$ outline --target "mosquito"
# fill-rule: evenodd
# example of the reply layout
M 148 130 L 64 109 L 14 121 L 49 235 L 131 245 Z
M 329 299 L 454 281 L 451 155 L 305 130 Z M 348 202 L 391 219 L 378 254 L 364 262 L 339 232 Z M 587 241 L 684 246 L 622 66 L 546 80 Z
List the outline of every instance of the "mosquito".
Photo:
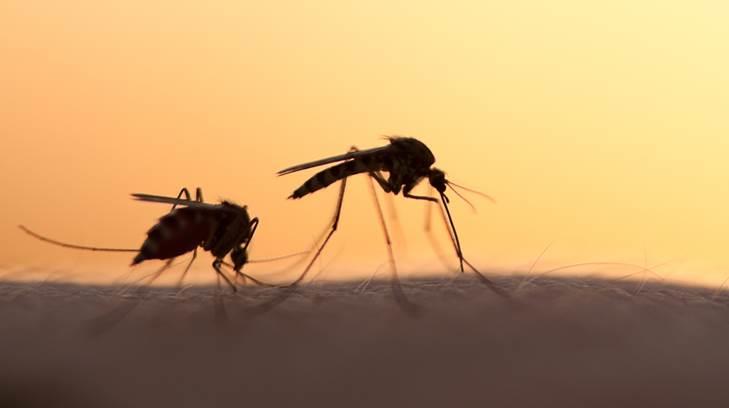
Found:
M 375 190 L 375 181 L 385 193 L 401 194 L 406 198 L 442 204 L 448 219 L 447 227 L 460 265 L 460 271 L 464 273 L 464 263 L 472 270 L 480 280 L 495 292 L 503 296 L 508 295 L 479 271 L 464 256 L 454 222 L 448 205 L 450 201 L 446 194 L 447 187 L 465 200 L 456 188 L 490 197 L 449 181 L 442 170 L 432 167 L 435 162 L 435 157 L 429 148 L 416 138 L 392 136 L 387 138 L 391 144 L 385 146 L 362 150 L 353 147 L 347 153 L 286 168 L 278 172 L 280 176 L 319 166 L 340 162 L 317 173 L 305 182 L 291 194 L 290 199 L 298 199 L 322 189 L 337 181 L 341 181 L 337 204 L 328 235 L 324 239 L 304 271 L 290 286 L 294 286 L 303 280 L 338 227 L 348 177 L 362 173 L 367 173 L 381 226 L 382 226 L 392 271 L 392 287 L 397 301 L 412 311 L 413 305 L 408 302 L 401 288 L 398 277 L 390 237 Z M 433 197 L 412 194 L 412 191 L 425 177 L 440 196 L 440 201 Z M 388 179 L 383 175 L 383 171 L 389 174 Z
M 197 256 L 198 247 L 210 252 L 215 258 L 212 265 L 218 277 L 223 279 L 235 293 L 238 288 L 221 269 L 223 265 L 232 268 L 237 277 L 247 278 L 258 284 L 262 282 L 241 271 L 245 264 L 251 262 L 248 258 L 247 250 L 258 226 L 260 219 L 250 217 L 246 206 L 241 206 L 229 201 L 223 201 L 219 204 L 210 204 L 203 201 L 201 188 L 197 188 L 195 200 L 191 199 L 188 189 L 184 187 L 176 197 L 170 197 L 139 193 L 132 194 L 133 198 L 139 201 L 172 204 L 172 210 L 161 218 L 147 233 L 147 237 L 140 249 L 105 248 L 70 244 L 42 236 L 21 225 L 19 229 L 42 241 L 68 248 L 94 251 L 115 252 L 138 252 L 131 264 L 133 266 L 145 261 L 155 259 L 167 261 L 149 280 L 150 284 L 169 268 L 176 257 L 192 251 L 192 256 L 177 284 L 181 284 Z M 233 265 L 224 262 L 224 257 L 229 254 Z

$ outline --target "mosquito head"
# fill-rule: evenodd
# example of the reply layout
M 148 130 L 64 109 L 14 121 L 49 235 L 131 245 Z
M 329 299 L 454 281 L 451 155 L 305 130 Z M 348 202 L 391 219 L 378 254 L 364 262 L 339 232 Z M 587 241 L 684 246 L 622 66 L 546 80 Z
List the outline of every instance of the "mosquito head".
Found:
M 241 247 L 237 247 L 232 250 L 230 256 L 233 262 L 234 270 L 239 272 L 248 261 L 248 255 L 246 249 Z
M 496 201 L 490 196 L 481 192 L 468 188 L 450 181 L 445 178 L 445 174 L 442 170 L 435 168 L 430 168 L 428 175 L 430 184 L 439 192 L 444 202 L 448 204 L 449 199 L 445 194 L 446 187 L 449 187 L 455 194 L 466 202 L 471 208 L 475 210 L 475 208 L 471 202 L 457 190 L 460 189 L 476 194 L 494 203 Z
M 431 168 L 428 175 L 429 181 L 432 186 L 441 194 L 445 193 L 448 182 L 445 177 L 445 173 L 441 170 L 436 168 Z

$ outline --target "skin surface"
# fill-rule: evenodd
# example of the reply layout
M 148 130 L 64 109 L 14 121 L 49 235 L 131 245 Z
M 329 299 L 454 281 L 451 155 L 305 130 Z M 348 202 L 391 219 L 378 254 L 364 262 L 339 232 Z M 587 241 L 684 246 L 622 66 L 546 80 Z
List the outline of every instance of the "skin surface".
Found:
M 4 325 L 0 342 L 0 406 L 14 406 L 197 407 L 202 406 L 399 407 L 488 406 L 501 407 L 630 407 L 729 406 L 725 375 L 729 369 L 729 296 L 711 290 L 662 284 L 575 278 L 541 278 L 525 285 L 522 277 L 495 277 L 496 283 L 514 296 L 512 301 L 505 301 L 467 275 L 457 279 L 403 280 L 403 289 L 424 311 L 418 319 L 406 316 L 394 303 L 388 282 L 372 282 L 363 293 L 357 293 L 358 282 L 304 286 L 286 302 L 261 316 L 253 314 L 254 306 L 274 295 L 275 289 L 245 286 L 237 295 L 222 293 L 223 310 L 213 287 L 192 287 L 181 293 L 165 287 L 118 295 L 118 288 L 49 283 L 0 283 L 0 322 Z M 137 306 L 120 321 L 109 324 L 114 311 L 132 305 Z

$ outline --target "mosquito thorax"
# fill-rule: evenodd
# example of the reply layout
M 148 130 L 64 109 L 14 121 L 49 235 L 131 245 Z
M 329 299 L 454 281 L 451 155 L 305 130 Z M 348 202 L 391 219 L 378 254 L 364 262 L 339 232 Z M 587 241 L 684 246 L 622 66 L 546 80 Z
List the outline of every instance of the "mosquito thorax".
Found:
M 230 201 L 225 200 L 220 203 L 224 206 L 234 209 L 239 212 L 246 213 L 247 215 L 247 205 L 242 206 Z
M 435 161 L 435 157 L 429 148 L 422 142 L 417 139 L 410 137 L 395 136 L 389 138 L 392 145 L 397 146 L 403 153 L 407 153 L 411 160 L 413 160 L 412 165 L 419 168 L 429 168 Z
M 233 210 L 240 215 L 241 219 L 240 221 L 242 225 L 247 225 L 250 223 L 250 219 L 249 215 L 247 211 L 247 205 L 241 206 L 235 203 L 228 201 L 223 201 L 221 204 L 226 207 Z

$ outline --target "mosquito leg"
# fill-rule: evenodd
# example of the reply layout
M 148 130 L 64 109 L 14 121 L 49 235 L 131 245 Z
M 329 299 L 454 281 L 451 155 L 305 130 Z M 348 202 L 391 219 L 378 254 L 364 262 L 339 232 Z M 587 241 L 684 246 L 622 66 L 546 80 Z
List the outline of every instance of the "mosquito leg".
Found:
M 392 244 L 383 213 L 376 192 L 372 177 L 369 181 L 370 188 L 377 212 L 383 232 L 388 252 L 390 266 L 392 271 L 391 284 L 395 299 L 402 308 L 409 314 L 414 315 L 418 313 L 418 307 L 408 300 L 402 289 L 398 275 L 397 268 L 392 247 Z
M 249 232 L 244 244 L 240 249 L 241 253 L 245 256 L 244 261 L 238 265 L 239 262 L 233 262 L 237 264 L 234 268 L 235 274 L 235 278 L 236 284 L 239 277 L 242 278 L 243 285 L 247 285 L 247 280 L 246 275 L 240 272 L 240 269 L 248 262 L 247 255 L 247 251 L 250 244 L 251 243 L 256 231 L 259 224 L 259 219 L 256 217 L 250 221 L 249 226 Z
M 318 258 L 336 230 L 337 230 L 340 218 L 344 195 L 346 188 L 347 177 L 341 180 L 339 195 L 334 216 L 331 223 L 331 228 L 328 234 L 303 272 L 295 281 L 288 285 L 291 287 L 296 285 L 302 281 L 308 273 L 315 262 Z
M 191 196 L 188 189 L 185 187 L 183 187 L 178 194 L 176 198 L 179 199 L 184 195 L 186 200 L 190 201 L 191 200 Z M 176 209 L 177 205 L 178 204 L 173 204 L 171 211 L 173 211 Z
M 380 171 L 370 171 L 369 174 L 380 186 L 387 194 L 393 191 L 391 184 L 387 181 Z M 360 150 L 355 146 L 350 146 L 350 152 L 357 152 Z
M 385 193 L 389 193 L 393 192 L 393 188 L 391 184 L 386 180 L 381 171 L 372 171 L 368 173 L 371 177 L 370 182 L 374 179 Z M 393 201 L 392 196 L 388 194 L 385 199 L 387 203 L 391 215 L 391 219 L 396 226 L 396 232 L 398 236 L 404 240 L 404 235 L 400 227 L 396 210 Z M 359 151 L 354 145 L 351 149 L 351 151 Z M 372 190 L 374 194 L 374 186 Z M 379 201 L 377 204 L 379 208 Z
M 495 285 L 491 280 L 487 278 L 476 268 L 469 261 L 464 258 L 463 260 L 466 265 L 475 273 L 480 281 L 487 286 L 493 291 L 499 295 L 505 298 L 510 298 L 511 296 L 506 292 L 502 289 Z
M 449 210 L 445 204 L 439 206 L 441 217 L 448 232 L 455 252 L 459 260 L 461 273 L 464 273 L 464 259 L 462 253 L 458 236 L 452 223 L 449 223 L 450 218 L 451 219 Z
M 305 278 L 338 227 L 346 186 L 347 177 L 344 177 L 341 181 L 339 194 L 334 216 L 331 222 L 331 228 L 329 232 L 300 276 L 290 284 L 282 287 L 283 291 L 279 295 L 268 301 L 256 307 L 252 314 L 258 314 L 265 313 L 284 301 L 295 291 L 298 284 Z
M 115 293 L 120 296 L 125 294 L 135 285 L 147 279 L 146 283 L 142 283 L 141 285 L 136 288 L 136 293 L 140 293 L 146 290 L 146 287 L 150 285 L 166 270 L 170 267 L 175 258 L 171 258 L 166 260 L 165 264 L 159 269 L 153 273 L 143 276 L 123 286 L 120 290 Z
M 276 285 L 264 282 L 255 278 L 252 276 L 243 272 L 234 270 L 234 266 L 230 264 L 223 261 L 221 263 L 222 266 L 226 266 L 232 270 L 238 275 L 243 278 L 247 280 L 249 280 L 256 284 L 260 286 L 272 287 L 276 287 L 280 288 L 281 286 Z
M 192 257 L 185 268 L 176 285 L 176 286 L 178 290 L 179 291 L 187 274 L 191 267 L 197 256 L 197 249 L 196 247 L 193 251 Z
M 169 258 L 165 263 L 152 277 L 147 283 L 147 285 L 151 285 L 161 274 L 171 266 L 175 258 Z
M 18 225 L 18 228 L 24 232 L 32 237 L 44 242 L 62 247 L 81 250 L 95 251 L 106 252 L 137 252 L 140 250 L 137 248 L 134 249 L 130 248 L 129 249 L 123 248 L 110 248 L 98 247 L 79 245 L 58 241 L 38 234 L 22 225 Z
M 403 196 L 407 198 L 419 200 L 423 200 L 433 202 L 438 202 L 438 200 L 432 197 L 423 196 L 413 195 L 408 192 L 403 192 Z
M 464 263 L 474 272 L 479 280 L 493 291 L 503 297 L 510 298 L 510 295 L 496 285 L 469 262 L 463 255 L 457 233 L 453 224 L 449 209 L 445 201 L 442 201 L 443 205 L 439 206 L 442 218 L 451 237 L 454 248 L 461 264 L 461 271 L 464 272 L 463 265 Z
M 234 293 L 238 291 L 236 287 L 233 283 L 221 269 L 220 266 L 222 262 L 222 260 L 220 259 L 216 259 L 213 263 L 212 265 L 220 279 L 221 276 L 230 287 Z
M 377 172 L 370 172 L 369 174 L 380 186 L 386 193 L 389 193 L 393 191 L 392 187 L 390 184 L 379 171 L 375 171 Z
M 250 221 L 249 227 L 250 231 L 245 243 L 242 248 L 246 252 L 250 244 L 254 236 L 256 231 L 259 224 L 259 219 L 256 217 Z
M 394 230 L 393 236 L 396 241 L 401 243 L 402 248 L 404 248 L 407 252 L 407 242 L 406 237 L 403 230 L 395 204 L 394 195 L 392 194 L 384 194 L 384 199 L 387 210 L 388 216 L 388 220 L 392 226 Z
M 395 224 L 396 234 L 400 241 L 404 241 L 404 235 L 400 225 L 395 207 L 393 200 L 393 195 L 386 194 L 385 199 L 390 215 L 390 220 Z M 373 178 L 378 183 L 382 190 L 386 193 L 390 193 L 394 191 L 391 185 L 384 177 L 380 171 L 368 172 L 371 177 L 370 182 Z
M 431 203 L 433 202 L 428 202 L 425 207 L 426 211 L 425 214 L 424 229 L 427 233 L 431 231 L 432 221 L 432 209 L 433 205 Z M 433 196 L 432 195 L 434 188 L 431 186 L 429 190 L 429 196 Z
M 446 256 L 442 248 L 438 243 L 434 235 L 432 228 L 433 208 L 434 204 L 430 201 L 425 203 L 425 211 L 424 230 L 428 238 L 430 244 L 436 254 L 436 255 L 441 262 L 446 268 L 450 269 L 450 265 Z M 432 193 L 434 189 L 431 185 L 429 194 L 432 198 Z M 450 229 L 447 229 L 449 234 L 450 234 Z

